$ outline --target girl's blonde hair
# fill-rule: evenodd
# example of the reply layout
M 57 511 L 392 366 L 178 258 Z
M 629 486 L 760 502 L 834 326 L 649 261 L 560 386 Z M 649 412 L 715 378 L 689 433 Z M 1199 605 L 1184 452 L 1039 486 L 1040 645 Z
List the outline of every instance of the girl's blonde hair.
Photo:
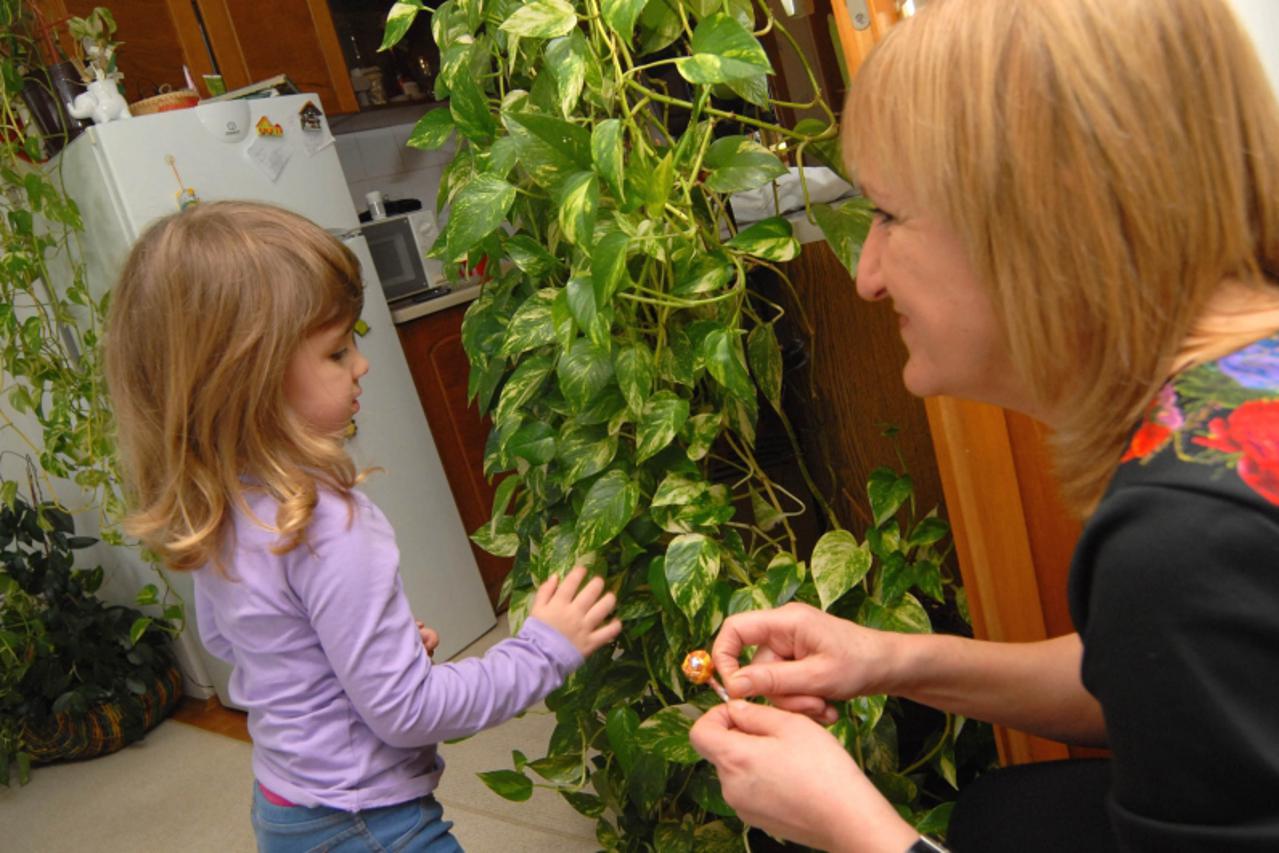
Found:
M 111 300 L 105 348 L 105 363 L 132 512 L 124 525 L 175 569 L 193 569 L 209 563 L 219 566 L 235 505 L 248 512 L 244 489 L 262 489 L 280 503 L 274 527 L 281 535 L 279 551 L 288 551 L 302 542 L 322 484 L 347 498 L 360 477 L 339 438 L 315 434 L 285 403 L 282 384 L 288 363 L 305 336 L 338 323 L 354 324 L 362 309 L 363 293 L 358 260 L 341 242 L 301 216 L 273 206 L 244 202 L 203 203 L 152 224 L 132 249 Z
M 1226 3 L 1214 0 L 934 0 L 919 14 L 896 27 L 862 67 L 850 91 L 844 118 L 843 147 L 853 169 L 864 162 L 884 184 L 904 190 L 918 206 L 939 216 L 961 235 L 979 279 L 987 283 L 1010 354 L 1038 409 L 1054 413 L 1056 455 L 1065 498 L 1086 513 L 1102 495 L 1132 427 L 1173 370 L 1223 353 L 1279 329 L 1279 110 L 1253 48 Z

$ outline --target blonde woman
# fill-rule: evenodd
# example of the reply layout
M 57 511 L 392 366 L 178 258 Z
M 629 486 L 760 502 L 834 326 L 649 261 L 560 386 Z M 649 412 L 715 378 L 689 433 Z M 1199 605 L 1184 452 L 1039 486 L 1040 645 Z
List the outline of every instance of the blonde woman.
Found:
M 342 433 L 359 408 L 360 382 L 370 368 L 352 333 L 364 302 L 358 260 L 341 242 L 301 216 L 259 203 L 223 202 L 199 205 L 154 223 L 132 249 L 112 299 L 105 360 L 134 511 L 126 526 L 175 569 L 195 570 L 195 604 L 201 638 L 209 651 L 233 664 L 230 693 L 249 713 L 254 772 L 252 820 L 260 851 L 342 850 L 459 851 L 434 794 L 443 769 L 435 744 L 501 723 L 543 698 L 588 656 L 618 634 L 621 623 L 607 620 L 615 598 L 580 567 L 540 587 L 524 628 L 480 657 L 436 665 L 428 658 L 437 638 L 413 619 L 399 579 L 396 540 L 384 515 L 356 487 L 361 479 L 343 445 Z
M 1053 426 L 1062 491 L 1087 518 L 1068 582 L 1076 635 L 1020 645 L 876 632 L 799 605 L 731 617 L 718 635 L 713 656 L 733 697 L 769 696 L 773 707 L 734 700 L 705 714 L 692 729 L 693 744 L 718 767 L 725 797 L 748 822 L 819 848 L 870 853 L 937 850 L 900 817 L 820 724 L 834 719 L 828 702 L 882 692 L 1070 743 L 1109 746 L 1112 760 L 1036 765 L 991 773 L 960 794 L 948 841 L 958 851 L 1279 850 L 1279 498 L 1279 110 L 1251 45 L 1223 0 L 934 0 L 877 47 L 853 83 L 844 117 L 844 154 L 879 211 L 863 251 L 856 289 L 863 298 L 891 303 L 909 353 L 903 381 L 915 395 L 951 394 L 1023 411 Z M 760 650 L 740 669 L 738 655 L 749 645 Z

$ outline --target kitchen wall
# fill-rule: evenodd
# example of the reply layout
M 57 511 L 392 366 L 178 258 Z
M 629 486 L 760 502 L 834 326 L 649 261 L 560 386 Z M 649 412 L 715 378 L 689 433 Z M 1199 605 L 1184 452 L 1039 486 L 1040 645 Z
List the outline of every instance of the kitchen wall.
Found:
M 379 189 L 388 200 L 415 198 L 422 202 L 424 208 L 433 210 L 443 168 L 453 159 L 454 141 L 435 151 L 424 151 L 407 147 L 406 143 L 415 125 L 409 123 L 345 133 L 335 127 L 335 143 L 356 209 L 361 212 L 367 209 L 365 193 Z

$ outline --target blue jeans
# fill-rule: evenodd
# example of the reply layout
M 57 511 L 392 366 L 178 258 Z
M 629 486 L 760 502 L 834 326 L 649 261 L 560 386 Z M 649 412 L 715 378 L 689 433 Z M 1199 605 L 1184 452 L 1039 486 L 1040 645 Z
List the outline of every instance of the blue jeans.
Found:
M 442 819 L 443 808 L 433 796 L 385 807 L 351 813 L 327 807 L 279 806 L 267 802 L 256 781 L 253 786 L 252 823 L 260 853 L 460 853 L 462 849 L 450 832 L 452 823 Z

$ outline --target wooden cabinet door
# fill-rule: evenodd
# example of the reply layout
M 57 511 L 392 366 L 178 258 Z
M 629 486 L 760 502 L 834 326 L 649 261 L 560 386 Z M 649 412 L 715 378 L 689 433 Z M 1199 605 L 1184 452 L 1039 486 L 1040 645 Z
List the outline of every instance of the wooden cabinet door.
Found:
M 402 345 L 454 498 L 467 531 L 472 532 L 490 519 L 494 488 L 485 478 L 483 472 L 484 449 L 491 422 L 467 402 L 468 361 L 461 343 L 461 325 L 466 306 L 462 305 L 436 312 L 397 326 Z M 494 557 L 471 543 L 490 601 L 496 609 L 501 586 L 512 565 L 512 559 Z
M 358 111 L 358 106 L 330 12 L 325 0 L 275 0 L 265 3 L 254 0 L 195 0 L 200 11 L 211 48 L 228 88 L 232 89 L 285 73 L 303 92 L 315 92 L 321 100 L 324 111 L 330 115 Z

